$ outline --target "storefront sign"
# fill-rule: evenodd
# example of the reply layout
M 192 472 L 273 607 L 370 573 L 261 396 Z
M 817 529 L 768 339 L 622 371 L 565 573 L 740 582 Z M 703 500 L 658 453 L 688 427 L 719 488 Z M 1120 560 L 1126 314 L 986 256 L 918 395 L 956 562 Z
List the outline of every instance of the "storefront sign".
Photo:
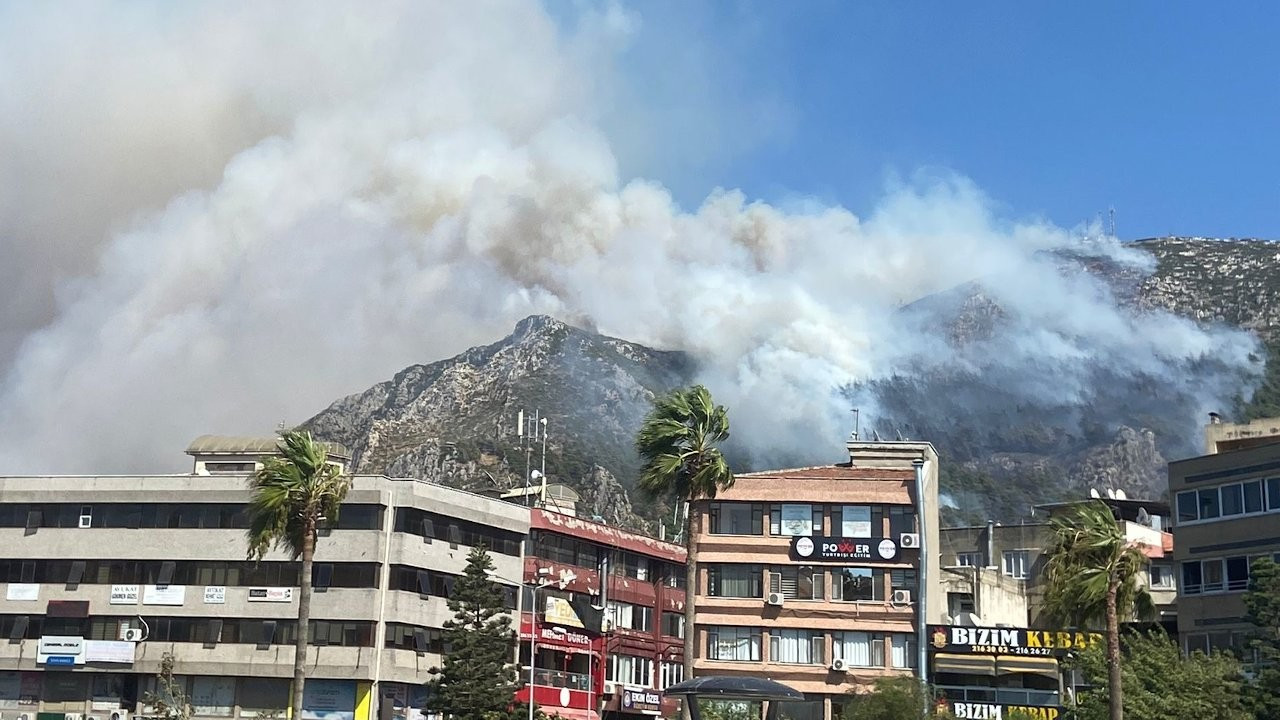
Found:
M 135 656 L 135 643 L 126 641 L 107 641 L 89 640 L 84 643 L 85 661 L 90 662 L 97 662 L 133 664 Z
M 1039 720 L 1057 720 L 1061 715 L 1061 708 L 1055 707 L 1029 706 L 994 704 L 953 701 L 944 701 L 943 706 L 949 710 L 953 716 L 959 720 L 1004 720 L 1017 711 L 1019 720 L 1024 718 Z
M 545 599 L 545 610 L 544 621 L 548 623 L 563 626 L 579 628 L 585 627 L 569 600 L 549 595 Z
M 39 584 L 29 583 L 9 583 L 6 589 L 6 599 L 10 601 L 33 601 L 38 600 L 39 592 Z
M 661 712 L 661 695 L 656 692 L 636 690 L 623 690 L 621 698 L 621 705 L 624 710 L 644 712 Z
M 343 680 L 313 679 L 308 681 L 304 687 L 303 708 L 301 714 L 302 720 L 353 720 L 355 707 L 355 682 Z
M 878 537 L 857 538 L 813 536 L 815 537 L 793 537 L 790 544 L 792 560 L 823 562 L 894 563 L 909 561 L 906 554 L 916 552 L 912 550 L 904 551 L 894 539 Z
M 293 588 L 269 587 L 257 587 L 248 589 L 248 600 L 252 602 L 279 602 L 284 603 L 291 602 L 293 598 Z
M 204 591 L 204 604 L 225 604 L 226 598 L 226 586 L 205 586 Z
M 116 605 L 122 604 L 131 605 L 136 605 L 139 600 L 140 585 L 112 585 L 109 604 Z
M 583 633 L 570 631 L 560 627 L 550 627 L 544 626 L 540 628 L 540 640 L 567 644 L 587 648 L 591 647 L 591 638 L 587 635 Z
M 1059 656 L 1071 651 L 1083 650 L 1103 642 L 1102 633 L 1073 631 L 949 626 L 930 626 L 931 646 L 939 652 L 1036 656 Z
M 185 601 L 185 585 L 169 585 L 165 586 L 151 585 L 145 585 L 143 591 L 142 604 L 147 605 L 156 605 L 179 606 L 183 605 Z
M 38 642 L 36 663 L 40 664 L 53 665 L 79 665 L 85 663 L 84 652 L 84 639 L 79 636 L 42 636 Z

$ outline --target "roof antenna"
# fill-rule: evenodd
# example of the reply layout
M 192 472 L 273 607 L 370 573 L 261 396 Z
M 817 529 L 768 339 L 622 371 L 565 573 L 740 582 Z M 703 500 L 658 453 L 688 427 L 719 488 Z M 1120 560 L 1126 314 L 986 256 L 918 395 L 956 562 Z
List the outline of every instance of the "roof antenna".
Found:
M 1109 209 L 1109 221 L 1110 226 L 1109 233 L 1112 238 L 1116 238 L 1116 227 L 1115 216 L 1116 212 L 1114 206 Z
M 881 438 L 878 433 L 878 430 L 873 430 L 873 437 L 876 442 L 880 442 Z

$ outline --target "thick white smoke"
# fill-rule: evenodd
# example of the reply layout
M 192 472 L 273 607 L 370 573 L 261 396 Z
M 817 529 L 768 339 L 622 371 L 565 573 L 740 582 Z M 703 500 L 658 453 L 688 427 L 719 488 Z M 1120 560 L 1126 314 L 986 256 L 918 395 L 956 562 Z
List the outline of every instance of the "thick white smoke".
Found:
M 199 9 L 131 5 L 4 5 L 0 13 L 0 471 L 119 472 L 173 468 L 185 443 L 201 432 L 262 433 L 304 419 L 338 396 L 363 389 L 409 364 L 437 359 L 500 336 L 531 312 L 592 320 L 602 332 L 698 355 L 717 399 L 732 407 L 735 433 L 763 453 L 839 445 L 848 415 L 834 390 L 852 381 L 958 360 L 938 337 L 901 323 L 900 305 L 976 278 L 999 278 L 997 295 L 1019 321 L 1000 351 L 1007 364 L 1093 359 L 1164 377 L 1208 351 L 1240 367 L 1252 343 L 1243 334 L 1209 334 L 1163 314 L 1129 317 L 1095 281 L 1062 277 L 1045 251 L 1073 244 L 1069 232 L 1038 222 L 1008 222 L 968 180 L 945 173 L 922 174 L 889 190 L 864 219 L 836 206 L 766 206 L 731 190 L 713 190 L 697 210 L 684 212 L 657 180 L 624 178 L 617 158 L 637 150 L 616 113 L 644 99 L 617 96 L 614 61 L 644 18 L 612 7 L 584 11 L 568 31 L 532 3 L 499 0 L 471 3 L 209 5 Z M 1053 377 L 1020 391 L 1068 396 L 1077 377 Z

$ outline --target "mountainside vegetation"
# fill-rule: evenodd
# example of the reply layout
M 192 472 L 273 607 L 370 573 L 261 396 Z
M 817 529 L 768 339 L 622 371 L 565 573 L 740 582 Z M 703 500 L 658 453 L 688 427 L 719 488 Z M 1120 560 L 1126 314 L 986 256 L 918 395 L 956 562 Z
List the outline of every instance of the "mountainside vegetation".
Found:
M 1238 396 L 1206 409 L 1194 380 L 1175 387 L 1157 374 L 1118 370 L 1100 362 L 1084 366 L 1082 388 L 1053 400 L 1033 402 L 975 366 L 946 366 L 879 379 L 849 390 L 874 397 L 879 416 L 892 421 L 865 428 L 862 436 L 930 440 L 941 451 L 945 523 L 974 525 L 990 519 L 1009 522 L 1028 517 L 1036 504 L 1088 496 L 1089 489 L 1123 489 L 1130 497 L 1163 498 L 1166 462 L 1199 453 L 1201 413 L 1212 408 L 1235 420 L 1280 414 L 1280 244 L 1265 241 L 1158 238 L 1128 244 L 1153 256 L 1149 272 L 1083 252 L 1061 257 L 1061 265 L 1102 278 L 1114 298 L 1135 313 L 1167 310 L 1208 326 L 1237 325 L 1257 335 L 1260 378 L 1226 374 L 1210 352 L 1177 367 L 1187 377 L 1229 377 Z M 698 380 L 697 364 L 685 353 L 659 350 L 575 327 L 542 315 L 522 320 L 508 337 L 449 359 L 409 367 L 363 392 L 339 400 L 302 425 L 319 437 L 352 448 L 356 471 L 418 478 L 480 492 L 521 487 L 530 469 L 542 470 L 542 444 L 531 447 L 515 433 L 518 410 L 548 418 L 545 460 L 547 478 L 573 487 L 583 496 L 578 514 L 649 532 L 673 510 L 668 502 L 631 505 L 641 464 L 632 442 L 655 397 Z M 976 281 L 903 307 L 902 320 L 917 323 L 956 347 L 982 342 L 1007 313 Z M 840 437 L 795 449 L 796 465 L 839 461 Z M 756 470 L 749 447 L 730 441 L 724 451 L 736 472 Z

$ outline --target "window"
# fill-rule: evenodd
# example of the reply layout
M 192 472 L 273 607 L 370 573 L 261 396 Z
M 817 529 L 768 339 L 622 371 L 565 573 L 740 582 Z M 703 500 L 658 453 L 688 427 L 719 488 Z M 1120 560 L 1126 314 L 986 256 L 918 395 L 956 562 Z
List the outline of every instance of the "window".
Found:
M 1249 581 L 1249 565 L 1248 558 L 1244 556 L 1230 557 L 1225 560 L 1226 572 L 1226 589 L 1229 591 L 1242 591 L 1247 589 Z
M 1200 594 L 1203 590 L 1203 579 L 1200 561 L 1189 561 L 1182 563 L 1182 592 L 1185 594 Z
M 807 630 L 775 629 L 770 631 L 770 661 L 775 663 L 796 664 L 822 664 L 825 638 L 821 632 Z
M 785 599 L 814 600 L 821 600 L 824 596 L 825 573 L 822 569 L 809 566 L 784 566 L 770 573 L 770 592 L 782 593 Z
M 1262 480 L 1255 480 L 1243 484 L 1244 513 L 1258 513 L 1263 511 L 1264 507 L 1263 497 L 1264 491 Z
M 891 589 L 895 591 L 900 590 L 905 590 L 914 594 L 918 592 L 919 588 L 917 577 L 917 571 L 913 569 L 897 569 L 890 571 L 891 581 Z
M 647 632 L 652 632 L 652 614 L 653 610 L 651 607 L 621 602 L 609 601 L 605 613 L 605 617 L 612 622 L 612 627 Z
M 634 578 L 638 580 L 648 580 L 650 576 L 650 566 L 648 558 L 627 552 L 618 552 L 611 560 L 611 572 L 615 575 Z M 578 543 L 579 548 L 586 543 Z M 593 564 L 585 567 L 595 567 Z M 581 557 L 581 551 L 578 556 Z
M 684 638 L 684 625 L 685 619 L 682 613 L 668 612 L 662 612 L 662 634 L 669 637 Z
M 916 533 L 915 513 L 914 508 L 909 506 L 888 506 L 887 513 L 889 520 L 889 536 L 896 541 L 902 533 Z
M 683 662 L 660 662 L 660 677 L 658 689 L 662 690 L 670 686 L 683 681 L 684 677 L 683 666 Z
M 771 506 L 770 517 L 770 534 L 776 536 L 804 536 L 821 535 L 823 531 L 823 514 L 821 505 L 785 503 Z
M 1149 583 L 1151 588 L 1156 589 L 1170 589 L 1174 588 L 1175 584 L 1172 566 L 1164 564 L 1152 564 L 1149 568 Z
M 1224 486 L 1220 488 L 1220 503 L 1222 516 L 1229 516 L 1242 514 L 1244 512 L 1243 489 L 1240 484 L 1233 484 Z
M 714 502 L 710 508 L 710 534 L 745 535 L 763 535 L 763 506 L 756 503 Z
M 457 544 L 475 546 L 483 544 L 492 552 L 519 557 L 523 538 L 521 534 L 467 521 L 436 514 L 413 508 L 396 508 L 394 531 Z M 560 561 L 572 564 L 572 556 Z M 431 538 L 425 537 L 430 532 Z
M 890 663 L 892 668 L 916 668 L 916 649 L 915 638 L 909 634 L 901 633 L 895 633 L 890 636 Z
M 707 569 L 707 595 L 714 597 L 765 597 L 762 588 L 762 568 L 758 565 L 710 565 Z
M 883 571 L 879 571 L 868 568 L 840 568 L 836 572 L 833 582 L 833 600 L 848 601 L 881 601 L 885 599 L 884 594 Z
M 761 658 L 761 633 L 758 628 L 719 626 L 710 626 L 707 633 L 707 659 L 717 660 L 759 662 Z
M 982 566 L 982 562 L 981 553 L 975 552 L 966 552 L 962 553 L 958 553 L 956 557 L 956 565 L 964 567 L 978 567 Z
M 1028 550 L 1016 550 L 1003 553 L 1003 574 L 1016 579 L 1025 579 L 1029 576 L 1030 554 Z
M 1178 522 L 1183 522 L 1196 521 L 1199 517 L 1197 495 L 1195 491 L 1177 493 L 1177 504 Z
M 1198 490 L 1198 500 L 1199 518 L 1204 519 L 1217 518 L 1220 514 L 1219 492 L 1218 487 Z
M 839 536 L 851 538 L 858 537 L 871 537 L 875 535 L 873 531 L 871 506 L 863 505 L 845 505 L 837 507 L 839 522 Z M 837 517 L 833 516 L 833 524 Z
M 1203 591 L 1207 592 L 1220 591 L 1224 589 L 1223 564 L 1221 560 L 1207 560 L 1201 562 L 1202 583 Z
M 641 687 L 648 688 L 653 687 L 653 663 L 651 659 L 627 655 L 618 654 L 611 657 L 607 679 L 612 682 Z
M 880 637 L 873 638 L 871 634 L 866 632 L 838 632 L 833 634 L 833 658 L 842 659 L 852 666 L 863 667 L 884 667 L 883 646 L 883 641 Z
M 443 653 L 444 649 L 443 636 L 440 629 L 428 628 L 393 622 L 387 625 L 384 647 L 389 648 L 413 650 L 420 653 Z
M 1267 504 L 1268 510 L 1280 510 L 1280 477 L 1274 477 L 1266 479 L 1266 484 Z

